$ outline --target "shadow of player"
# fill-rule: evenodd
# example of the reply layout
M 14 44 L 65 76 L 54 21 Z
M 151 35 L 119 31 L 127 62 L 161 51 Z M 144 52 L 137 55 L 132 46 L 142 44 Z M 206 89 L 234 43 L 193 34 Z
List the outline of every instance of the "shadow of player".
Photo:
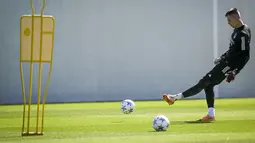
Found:
M 187 124 L 203 124 L 208 123 L 212 123 L 214 122 L 206 121 L 202 121 L 196 120 L 194 121 L 173 121 L 169 124 L 174 125 Z

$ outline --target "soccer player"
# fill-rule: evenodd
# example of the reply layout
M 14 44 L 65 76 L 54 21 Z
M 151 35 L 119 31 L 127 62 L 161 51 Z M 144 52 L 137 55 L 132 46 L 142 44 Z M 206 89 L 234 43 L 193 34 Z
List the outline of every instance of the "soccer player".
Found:
M 218 58 L 214 62 L 215 65 L 213 69 L 206 74 L 203 78 L 199 80 L 197 84 L 192 87 L 181 93 L 175 94 L 163 94 L 163 99 L 170 105 L 174 104 L 175 101 L 195 95 L 204 90 L 205 92 L 208 109 L 208 114 L 204 117 L 197 121 L 204 121 L 208 122 L 215 120 L 214 97 L 214 86 L 219 84 L 226 79 L 227 82 L 230 82 L 234 80 L 236 75 L 242 70 L 249 60 L 250 56 L 250 50 L 251 32 L 247 25 L 242 20 L 240 12 L 236 8 L 232 8 L 226 12 L 225 16 L 227 19 L 229 25 L 234 29 L 232 34 L 228 51 L 223 54 Z

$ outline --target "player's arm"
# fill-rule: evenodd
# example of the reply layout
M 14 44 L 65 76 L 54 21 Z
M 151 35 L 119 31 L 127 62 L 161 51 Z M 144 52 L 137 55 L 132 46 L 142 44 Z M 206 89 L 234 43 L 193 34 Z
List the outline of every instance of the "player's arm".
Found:
M 235 48 L 232 49 L 234 50 L 229 50 L 228 54 L 226 56 L 226 61 L 228 61 L 228 59 L 235 59 L 239 58 L 243 60 L 237 60 L 237 62 L 235 64 L 235 71 L 237 75 L 244 67 L 248 61 L 249 59 L 249 48 L 248 35 L 244 33 L 239 33 L 235 39 L 234 39 L 235 44 Z
M 249 49 L 248 37 L 247 35 L 243 33 L 239 33 L 234 40 L 234 45 L 233 45 L 234 47 L 233 48 L 229 48 L 229 50 L 223 54 L 222 54 L 220 58 L 223 60 L 227 61 L 227 62 L 232 59 L 241 58 L 239 57 L 244 57 L 248 56 L 247 53 L 247 52 Z
M 243 51 L 239 50 L 241 49 L 241 44 L 242 46 L 241 41 L 241 36 L 239 35 L 237 35 L 236 39 L 235 37 L 234 45 L 229 45 L 231 46 L 235 46 L 233 47 L 229 47 L 229 50 L 225 52 L 225 53 L 220 56 L 220 59 L 225 61 L 227 62 L 231 59 L 232 59 L 236 57 L 240 54 L 242 54 Z
M 230 51 L 234 49 L 229 49 L 229 50 L 225 52 L 225 53 L 220 56 L 221 61 L 222 60 L 226 60 L 227 55 L 232 52 Z
M 247 35 L 243 33 L 239 33 L 234 40 L 234 48 L 229 49 L 224 55 L 226 59 L 226 60 L 231 59 L 238 57 L 238 56 L 243 54 L 246 53 L 247 49 L 248 51 L 248 42 Z
M 241 60 L 235 60 L 236 62 L 234 64 L 233 70 L 226 74 L 226 81 L 229 82 L 233 81 L 234 80 L 236 75 L 242 70 L 248 61 L 249 59 L 249 48 L 248 35 L 242 33 L 236 36 L 234 43 L 235 42 L 234 48 L 232 48 L 224 54 L 223 55 L 226 61 L 228 61 L 230 59 L 235 59 L 237 58 Z
M 235 53 L 236 48 L 234 48 L 230 47 L 234 45 L 230 45 L 229 49 L 219 57 L 216 59 L 215 59 L 214 63 L 217 64 L 221 62 L 227 62 L 227 58 L 228 59 L 231 57 L 229 55 L 231 54 L 232 56 L 234 52 Z

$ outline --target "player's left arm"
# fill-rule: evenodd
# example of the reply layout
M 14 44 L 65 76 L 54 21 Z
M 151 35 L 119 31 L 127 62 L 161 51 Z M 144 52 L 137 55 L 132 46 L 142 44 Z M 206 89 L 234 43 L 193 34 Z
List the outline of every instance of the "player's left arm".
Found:
M 242 33 L 239 33 L 235 39 L 235 44 L 236 48 L 235 52 L 231 53 L 231 55 L 229 55 L 234 57 L 232 58 L 236 58 L 241 60 L 237 60 L 236 64 L 235 62 L 235 73 L 238 74 L 244 67 L 249 60 L 249 52 L 250 48 L 249 43 L 250 43 L 249 41 L 249 37 L 246 33 L 240 32 Z
M 244 33 L 239 33 L 235 39 L 235 48 L 234 48 L 228 53 L 227 60 L 228 58 L 230 59 L 235 58 L 240 59 L 235 61 L 237 61 L 234 65 L 233 70 L 226 74 L 226 81 L 229 82 L 233 81 L 234 80 L 236 75 L 242 70 L 249 60 L 249 43 L 250 43 L 248 35 Z

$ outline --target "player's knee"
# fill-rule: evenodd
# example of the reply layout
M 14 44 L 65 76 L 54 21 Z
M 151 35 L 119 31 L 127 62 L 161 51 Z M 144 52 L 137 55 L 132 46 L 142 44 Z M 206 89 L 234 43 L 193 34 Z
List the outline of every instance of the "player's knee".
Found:
M 211 84 L 210 80 L 204 78 L 202 79 L 198 82 L 198 84 L 199 86 L 204 89 L 205 88 L 211 85 Z
M 210 90 L 214 90 L 213 89 L 215 85 L 211 84 L 209 85 L 208 85 L 204 88 L 206 91 Z

